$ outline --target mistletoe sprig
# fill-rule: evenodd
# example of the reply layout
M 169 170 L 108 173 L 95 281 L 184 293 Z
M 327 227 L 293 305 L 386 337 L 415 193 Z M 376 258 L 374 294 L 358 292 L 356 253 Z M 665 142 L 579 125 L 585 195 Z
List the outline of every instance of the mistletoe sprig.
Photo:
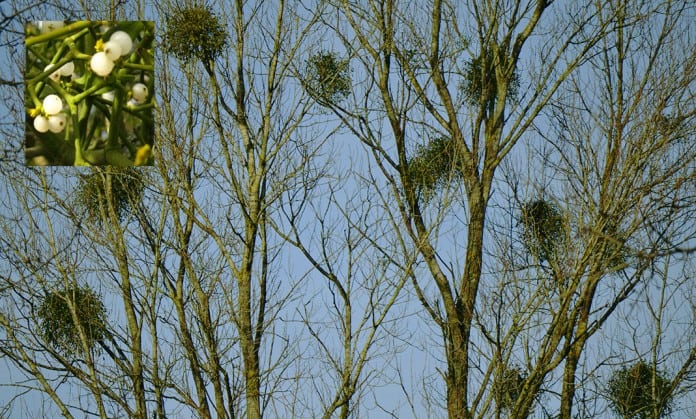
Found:
M 124 22 L 82 21 L 65 24 L 59 21 L 43 21 L 28 24 L 26 28 L 27 63 L 26 67 L 27 145 L 27 164 L 74 165 L 78 166 L 101 165 L 130 166 L 135 163 L 150 164 L 152 157 L 142 158 L 142 151 L 152 149 L 154 97 L 151 93 L 154 79 L 154 23 L 147 21 Z

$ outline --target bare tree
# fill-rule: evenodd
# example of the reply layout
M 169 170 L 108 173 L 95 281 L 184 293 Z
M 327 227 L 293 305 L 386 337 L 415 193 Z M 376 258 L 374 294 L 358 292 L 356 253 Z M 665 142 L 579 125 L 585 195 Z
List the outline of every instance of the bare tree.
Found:
M 483 271 L 483 252 L 486 221 L 496 170 L 554 95 L 560 85 L 585 58 L 587 53 L 604 35 L 607 24 L 596 17 L 601 5 L 575 4 L 569 10 L 548 1 L 524 2 L 451 3 L 445 1 L 406 3 L 396 1 L 355 3 L 337 1 L 337 19 L 329 21 L 346 48 L 355 55 L 363 76 L 352 106 L 333 106 L 334 110 L 364 145 L 370 147 L 396 202 L 389 210 L 401 223 L 409 242 L 417 248 L 427 269 L 430 282 L 415 281 L 420 301 L 441 331 L 447 367 L 445 374 L 447 409 L 450 418 L 470 417 L 478 411 L 486 386 L 474 391 L 471 352 Z M 460 271 L 455 271 L 447 261 L 446 250 L 438 245 L 437 230 L 448 218 L 465 226 L 459 232 L 466 236 Z M 448 186 L 453 178 L 463 185 L 465 199 L 441 203 L 442 212 L 433 216 L 428 208 L 432 192 L 443 185 Z M 530 377 L 518 400 L 524 400 L 515 411 L 520 416 L 527 414 L 542 376 Z M 428 284 L 434 285 L 439 296 L 431 301 L 424 289 Z M 455 215 L 452 202 L 465 212 L 463 219 Z M 537 33 L 546 33 L 542 40 L 531 42 Z M 376 111 L 371 110 L 372 104 L 379 104 Z M 440 170 L 429 169 L 439 163 Z
M 670 356 L 648 343 L 634 340 L 645 331 L 632 329 L 652 318 L 655 325 L 654 343 L 664 339 L 661 316 L 684 318 L 666 310 L 660 293 L 683 293 L 683 281 L 674 277 L 674 271 L 688 263 L 684 256 L 693 252 L 693 187 L 695 151 L 693 144 L 694 56 L 681 41 L 694 37 L 688 28 L 688 7 L 673 2 L 647 3 L 619 2 L 602 10 L 601 19 L 613 22 L 611 32 L 592 51 L 589 59 L 568 83 L 537 125 L 540 139 L 531 141 L 530 164 L 536 167 L 508 172 L 509 200 L 516 203 L 508 225 L 499 227 L 501 232 L 517 231 L 515 235 L 501 234 L 499 254 L 506 281 L 495 293 L 504 305 L 514 307 L 511 313 L 491 313 L 504 321 L 490 326 L 491 351 L 502 349 L 522 363 L 525 372 L 524 385 L 537 388 L 527 396 L 541 393 L 560 402 L 560 417 L 597 415 L 598 385 L 604 366 L 626 361 L 627 353 L 638 352 L 633 359 L 641 359 L 651 351 L 665 355 L 646 360 L 653 366 L 662 366 L 667 358 L 680 363 L 674 382 L 675 388 L 692 367 L 692 342 Z M 632 308 L 641 294 L 651 309 L 617 317 L 614 313 L 625 304 Z M 531 401 L 519 397 L 513 410 L 529 408 Z M 605 328 L 624 330 L 626 335 L 608 337 Z M 531 187 L 519 180 L 525 169 Z M 508 341 L 494 339 L 502 333 Z M 521 319 L 514 313 L 529 313 Z M 662 276 L 663 286 L 654 285 Z M 605 340 L 593 336 L 599 332 Z
M 553 176 L 567 186 L 560 194 L 560 200 L 568 204 L 567 212 L 572 222 L 572 239 L 578 247 L 571 248 L 567 273 L 560 303 L 567 311 L 562 320 L 570 328 L 566 330 L 561 416 L 571 416 L 576 384 L 577 366 L 587 341 L 610 317 L 613 310 L 641 284 L 650 280 L 655 264 L 663 264 L 671 254 L 691 253 L 689 240 L 695 232 L 687 227 L 693 218 L 693 164 L 696 150 L 693 145 L 694 124 L 694 55 L 682 41 L 693 38 L 693 31 L 688 30 L 689 10 L 686 4 L 668 1 L 655 3 L 620 2 L 604 9 L 600 18 L 614 22 L 612 31 L 598 47 L 596 52 L 569 86 L 568 100 L 558 101 L 553 109 L 551 137 L 547 137 L 548 144 L 556 149 L 551 158 L 561 163 L 549 165 L 557 172 Z
M 4 354 L 25 376 L 30 387 L 46 394 L 64 416 L 86 413 L 106 417 L 124 413 L 130 417 L 165 417 L 175 410 L 199 417 L 261 417 L 289 379 L 284 375 L 292 353 L 288 339 L 268 333 L 293 287 L 277 278 L 280 240 L 271 229 L 275 202 L 288 192 L 312 154 L 303 154 L 310 140 L 301 140 L 300 128 L 312 101 L 301 89 L 292 87 L 295 61 L 315 18 L 312 13 L 296 13 L 298 2 L 251 3 L 234 1 L 229 21 L 205 6 L 162 5 L 162 26 L 167 34 L 158 65 L 156 91 L 160 100 L 154 170 L 94 171 L 78 182 L 57 174 L 24 170 L 5 174 L 2 254 L 8 267 L 2 273 Z M 61 309 L 71 345 L 62 345 L 63 337 L 38 333 L 53 316 L 38 315 L 44 305 Z M 94 300 L 96 320 L 87 323 L 80 307 Z M 107 319 L 103 334 L 88 331 L 101 318 Z M 85 394 L 75 400 L 63 387 Z M 23 121 L 24 111 L 13 114 Z M 68 354 L 63 346 L 77 349 Z
M 340 180 L 319 185 L 309 184 L 301 197 L 297 195 L 283 205 L 290 233 L 285 238 L 306 258 L 316 275 L 308 274 L 307 281 L 320 277 L 318 289 L 300 310 L 298 314 L 312 340 L 309 355 L 313 364 L 325 365 L 328 372 L 313 378 L 317 398 L 321 401 L 324 418 L 338 417 L 343 418 L 360 416 L 378 409 L 391 414 L 390 408 L 375 400 L 375 406 L 370 407 L 369 400 L 379 386 L 391 384 L 390 367 L 403 345 L 397 341 L 408 341 L 410 333 L 406 327 L 404 319 L 410 312 L 406 306 L 398 307 L 407 301 L 401 292 L 413 273 L 411 267 L 413 260 L 400 261 L 401 252 L 386 251 L 395 247 L 387 243 L 392 235 L 383 235 L 380 209 L 385 203 L 373 183 L 365 180 L 361 182 L 354 176 L 338 175 L 340 163 L 332 162 L 337 175 L 327 177 Z M 351 185 L 347 182 L 360 182 L 364 187 L 348 195 L 340 192 Z M 378 202 L 373 202 L 373 196 L 379 196 Z
M 668 411 L 669 403 L 694 388 L 693 311 L 679 314 L 677 307 L 692 304 L 695 176 L 693 10 L 689 2 L 420 1 L 234 1 L 209 4 L 159 3 L 162 54 L 157 56 L 155 167 L 150 169 L 34 170 L 7 163 L 0 170 L 0 355 L 10 371 L 4 383 L 15 391 L 8 413 L 19 412 L 30 399 L 42 415 L 160 417 L 181 414 L 199 417 L 334 416 L 447 414 L 452 418 L 598 415 L 607 413 L 606 379 L 614 370 L 649 378 L 652 416 Z M 82 12 L 50 4 L 34 11 L 18 6 L 8 24 L 19 35 L 22 19 L 55 7 L 65 19 L 109 13 L 114 19 L 132 9 L 144 19 L 144 3 L 110 1 Z M 21 85 L 2 73 L 3 135 L 19 140 L 26 122 Z M 409 381 L 401 353 L 420 350 L 428 370 L 418 385 Z M 403 392 L 402 406 L 390 407 L 379 397 L 382 385 Z M 644 333 L 631 322 L 635 305 L 652 327 Z M 3 30 L 4 54 L 21 45 Z M 1 159 L 11 160 L 14 141 Z M 674 343 L 668 336 L 687 329 Z

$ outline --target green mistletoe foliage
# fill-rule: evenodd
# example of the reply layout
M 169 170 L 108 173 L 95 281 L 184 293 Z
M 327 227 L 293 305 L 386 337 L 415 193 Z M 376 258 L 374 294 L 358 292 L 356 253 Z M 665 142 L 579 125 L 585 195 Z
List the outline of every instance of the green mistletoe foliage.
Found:
M 164 45 L 165 51 L 186 62 L 192 59 L 198 59 L 205 63 L 218 57 L 223 51 L 227 43 L 227 32 L 221 19 L 208 6 L 200 5 L 180 7 L 167 17 L 167 27 L 164 37 Z
M 644 419 L 668 416 L 672 408 L 671 382 L 658 369 L 642 360 L 633 365 L 625 367 L 615 372 L 609 380 L 607 391 L 612 409 L 621 417 L 627 419 Z M 656 411 L 659 416 L 654 416 Z
M 118 220 L 122 221 L 127 214 L 133 213 L 140 204 L 146 181 L 144 173 L 136 168 L 127 168 L 109 167 L 102 170 L 96 170 L 89 174 L 81 176 L 75 196 L 77 206 L 83 208 L 86 212 L 86 220 L 98 224 L 103 224 L 104 218 L 109 216 L 108 205 L 112 205 Z
M 437 190 L 449 182 L 461 176 L 461 170 L 460 157 L 456 152 L 456 148 L 452 139 L 445 137 L 439 137 L 432 140 L 427 144 L 419 147 L 408 163 L 408 174 L 410 181 L 423 198 L 427 201 L 432 195 Z
M 523 238 L 525 246 L 530 253 L 541 261 L 551 261 L 556 260 L 557 254 L 562 247 L 566 240 L 566 231 L 563 217 L 558 207 L 553 203 L 541 199 L 528 202 L 522 206 L 521 211 L 520 221 L 523 227 Z
M 328 106 L 335 105 L 347 97 L 352 88 L 352 81 L 350 73 L 349 59 L 340 59 L 335 52 L 323 51 L 309 58 L 306 62 L 305 89 L 324 106 Z
M 99 295 L 88 286 L 80 287 L 74 285 L 60 291 L 53 291 L 46 295 L 39 309 L 38 314 L 42 334 L 45 340 L 56 348 L 64 351 L 69 354 L 82 353 L 84 348 L 80 334 L 83 333 L 86 345 L 89 349 L 93 349 L 98 342 L 111 337 L 106 325 L 106 311 Z
M 469 104 L 474 105 L 484 105 L 485 109 L 489 109 L 494 106 L 497 95 L 497 88 L 500 76 L 496 74 L 496 66 L 500 69 L 506 66 L 510 58 L 504 57 L 500 58 L 496 58 L 495 54 L 489 50 L 465 64 L 465 70 L 464 79 L 460 87 Z M 508 100 L 516 100 L 520 87 L 519 76 L 515 68 L 508 86 L 507 96 Z M 500 64 L 495 62 L 496 59 L 501 60 Z

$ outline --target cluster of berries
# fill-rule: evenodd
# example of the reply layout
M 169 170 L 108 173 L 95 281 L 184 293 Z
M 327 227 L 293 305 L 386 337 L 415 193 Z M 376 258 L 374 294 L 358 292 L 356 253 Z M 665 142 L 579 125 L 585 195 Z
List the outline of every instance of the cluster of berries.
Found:
M 38 115 L 34 120 L 34 128 L 39 132 L 44 133 L 49 130 L 54 133 L 59 133 L 64 130 L 66 123 L 66 115 L 61 112 L 63 108 L 63 103 L 60 97 L 54 94 L 49 94 L 43 101 L 43 107 L 45 115 Z
M 142 83 L 135 83 L 131 89 L 131 98 L 126 105 L 130 106 L 134 106 L 142 104 L 146 102 L 148 95 L 148 89 L 146 85 Z M 101 96 L 104 100 L 109 102 L 113 102 L 115 91 L 110 91 L 102 94 Z
M 54 94 L 50 94 L 43 101 L 44 115 L 38 115 L 34 120 L 33 126 L 38 132 L 43 133 L 50 131 L 54 133 L 59 133 L 64 130 L 66 123 L 66 115 L 62 113 L 63 105 L 61 98 Z M 72 76 L 74 72 L 74 64 L 72 61 L 65 64 L 48 76 L 53 80 L 57 81 L 63 76 Z M 47 33 L 64 27 L 65 23 L 62 21 L 39 21 L 37 25 L 41 33 Z M 49 63 L 43 70 L 48 71 L 55 66 Z
M 153 48 L 154 38 L 154 22 L 142 21 L 109 22 L 105 21 L 43 21 L 26 24 L 27 73 L 25 99 L 27 103 L 28 129 L 40 135 L 27 135 L 26 143 L 28 163 L 37 164 L 33 156 L 46 154 L 48 164 L 100 165 L 105 163 L 116 165 L 146 164 L 151 161 L 152 115 L 153 108 L 151 87 L 154 64 Z M 72 145 L 76 149 L 73 154 L 70 149 Z
M 92 71 L 99 76 L 104 77 L 108 76 L 114 68 L 116 59 L 129 55 L 133 47 L 133 42 L 129 34 L 123 31 L 117 31 L 112 34 L 107 42 L 98 41 L 96 47 L 98 51 L 91 57 L 89 64 Z M 58 134 L 64 130 L 66 123 L 66 114 L 62 113 L 63 103 L 60 97 L 54 94 L 50 94 L 43 101 L 43 113 L 36 116 L 34 120 L 34 127 L 38 132 L 43 133 L 50 131 Z M 142 83 L 135 83 L 131 89 L 131 98 L 128 104 L 133 106 L 145 103 L 148 96 L 148 87 Z M 71 61 L 64 64 L 50 74 L 49 78 L 56 82 L 62 77 L 78 78 L 73 61 Z M 42 33 L 47 33 L 62 28 L 65 24 L 61 21 L 40 21 L 37 26 Z M 102 95 L 105 100 L 113 101 L 113 92 L 109 92 Z M 48 64 L 43 71 L 49 71 L 54 68 L 55 64 Z
M 94 73 L 102 77 L 105 77 L 109 75 L 113 69 L 115 64 L 114 62 L 122 56 L 130 54 L 133 45 L 131 37 L 125 31 L 116 31 L 111 35 L 110 40 L 103 44 L 102 51 L 95 53 L 90 60 L 90 67 Z

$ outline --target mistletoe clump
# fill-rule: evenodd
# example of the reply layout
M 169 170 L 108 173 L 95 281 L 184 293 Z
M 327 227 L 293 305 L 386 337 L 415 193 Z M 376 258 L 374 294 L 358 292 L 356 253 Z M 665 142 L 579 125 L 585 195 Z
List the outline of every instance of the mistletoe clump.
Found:
M 642 360 L 630 366 L 625 367 L 613 373 L 608 383 L 608 398 L 614 411 L 623 418 L 640 419 L 663 417 L 667 416 L 671 411 L 672 396 L 670 380 L 666 378 L 664 374 L 651 365 Z
M 427 144 L 419 147 L 415 154 L 410 160 L 408 164 L 408 175 L 410 181 L 425 199 L 429 198 L 436 190 L 453 179 L 461 176 L 461 166 L 459 163 L 459 157 L 454 146 L 454 142 L 451 138 L 443 137 L 439 137 L 432 140 Z
M 520 220 L 524 229 L 523 234 L 524 243 L 530 253 L 535 257 L 542 261 L 554 260 L 559 250 L 566 240 L 566 233 L 564 221 L 559 208 L 553 203 L 540 199 L 539 200 L 531 201 L 523 205 L 521 209 L 521 216 Z
M 499 59 L 500 63 L 495 63 L 496 57 L 491 51 L 485 51 L 479 56 L 474 58 L 465 64 L 465 72 L 463 81 L 460 88 L 471 105 L 484 104 L 487 109 L 494 105 L 497 94 L 497 87 L 500 81 L 495 69 L 504 67 L 510 59 L 506 57 Z M 507 95 L 510 100 L 516 100 L 519 91 L 520 79 L 516 68 L 513 72 L 507 88 Z
M 167 18 L 167 28 L 164 37 L 165 50 L 169 53 L 184 61 L 189 61 L 194 58 L 205 62 L 216 59 L 223 51 L 227 42 L 227 32 L 221 19 L 208 6 L 200 4 L 179 8 Z
M 328 105 L 332 105 L 336 104 L 347 97 L 351 90 L 352 86 L 352 80 L 350 74 L 349 60 L 339 58 L 337 54 L 333 52 L 323 51 L 309 58 L 306 63 L 306 88 L 310 94 L 321 102 Z
M 103 214 L 108 217 L 108 205 L 112 205 L 118 220 L 122 221 L 126 214 L 133 212 L 141 201 L 146 179 L 143 172 L 135 168 L 128 168 L 108 167 L 103 170 L 96 170 L 91 173 L 81 177 L 76 195 L 77 205 L 85 209 L 89 221 L 101 224 Z
M 87 348 L 92 349 L 96 343 L 108 338 L 110 334 L 106 325 L 106 312 L 105 307 L 99 295 L 89 287 L 80 287 L 74 285 L 61 290 L 48 293 L 45 297 L 37 313 L 40 320 L 42 335 L 46 341 L 55 347 L 70 353 L 82 353 L 84 348 L 81 334 L 83 334 Z

